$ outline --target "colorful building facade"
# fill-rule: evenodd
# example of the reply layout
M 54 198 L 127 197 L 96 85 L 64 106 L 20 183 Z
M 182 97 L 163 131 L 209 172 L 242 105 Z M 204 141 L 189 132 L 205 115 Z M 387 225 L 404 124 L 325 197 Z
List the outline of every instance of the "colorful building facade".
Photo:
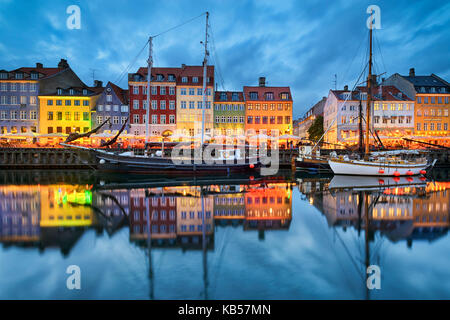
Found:
M 39 100 L 39 126 L 41 134 L 68 134 L 74 132 L 82 133 L 91 130 L 92 126 L 91 119 L 91 112 L 94 107 L 99 96 L 104 91 L 99 82 L 97 87 L 87 87 L 70 68 L 67 68 L 55 76 L 41 81 Z
M 212 135 L 214 127 L 214 112 L 213 108 L 214 98 L 214 66 L 207 66 L 206 93 L 206 106 L 203 106 L 203 66 L 190 66 L 182 65 L 177 78 L 177 96 L 176 103 L 177 133 L 192 136 L 201 134 L 202 122 L 202 106 L 205 110 L 205 133 Z
M 173 134 L 176 129 L 177 123 L 176 103 L 177 99 L 176 88 L 176 80 L 181 68 L 158 68 L 152 68 L 151 87 L 151 100 L 149 130 L 151 135 L 157 136 Z M 129 96 L 131 132 L 135 135 L 144 136 L 146 128 L 147 88 L 147 68 L 140 68 L 135 74 L 129 74 Z
M 128 94 L 128 90 L 125 90 L 110 82 L 108 83 L 99 97 L 96 102 L 96 104 L 93 109 L 92 120 L 92 126 L 93 128 L 101 124 L 108 119 L 110 120 L 109 125 L 106 125 L 101 128 L 98 133 L 110 133 L 114 134 L 118 132 L 129 117 Z M 126 135 L 129 131 L 128 126 L 122 133 Z M 101 88 L 101 83 L 99 85 Z
M 216 91 L 214 101 L 214 135 L 224 135 L 228 136 L 237 135 L 245 135 L 245 104 L 243 92 Z
M 244 86 L 244 96 L 246 108 L 246 119 L 245 128 L 246 132 L 253 131 L 257 134 L 263 133 L 270 135 L 274 129 L 278 130 L 279 135 L 288 134 L 292 134 L 292 118 L 293 100 L 289 87 L 265 87 L 265 78 L 260 78 L 260 82 L 258 87 Z
M 56 74 L 64 69 L 64 60 L 61 61 L 57 68 L 44 68 L 41 63 L 36 63 L 36 67 L 25 67 L 10 71 L 0 70 L 0 134 L 12 134 L 35 133 L 39 133 L 39 104 L 38 100 L 39 90 L 39 81 Z
M 411 68 L 408 76 L 403 76 L 396 73 L 387 79 L 382 83 L 394 85 L 399 88 L 415 101 L 415 114 L 414 121 L 415 135 L 421 137 L 433 140 L 437 143 L 442 139 L 448 138 L 450 133 L 449 129 L 450 123 L 450 85 L 448 82 L 434 74 L 427 76 L 416 76 L 414 68 Z

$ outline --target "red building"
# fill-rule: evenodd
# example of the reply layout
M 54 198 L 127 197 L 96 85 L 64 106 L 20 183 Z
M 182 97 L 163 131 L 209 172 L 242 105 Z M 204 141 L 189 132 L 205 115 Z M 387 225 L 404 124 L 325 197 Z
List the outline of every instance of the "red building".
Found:
M 181 68 L 152 68 L 151 86 L 150 119 L 149 127 L 151 135 L 157 135 L 157 136 L 174 133 L 176 127 L 176 80 Z M 137 72 L 128 75 L 129 91 L 129 101 L 130 113 L 131 133 L 137 135 L 145 136 L 146 124 L 147 84 L 147 68 L 140 68 Z

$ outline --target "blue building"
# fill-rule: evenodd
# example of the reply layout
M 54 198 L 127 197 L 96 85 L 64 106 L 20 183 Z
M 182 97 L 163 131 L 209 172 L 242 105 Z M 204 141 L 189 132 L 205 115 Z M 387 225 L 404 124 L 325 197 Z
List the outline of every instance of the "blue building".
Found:
M 61 59 L 57 68 L 46 68 L 40 63 L 36 63 L 36 67 L 24 67 L 10 71 L 4 70 L 0 70 L 0 134 L 5 134 L 10 133 L 14 134 L 19 133 L 28 133 L 30 132 L 37 133 L 39 129 L 39 103 L 38 99 L 39 91 L 39 84 L 41 80 L 46 79 L 64 70 L 68 65 L 66 60 Z
M 115 134 L 120 130 L 123 124 L 127 119 L 129 115 L 128 96 L 128 91 L 121 88 L 109 81 L 98 99 L 92 114 L 92 128 L 96 127 L 104 121 L 109 118 L 111 125 L 105 125 L 100 129 L 99 133 L 108 133 Z M 126 128 L 122 134 L 127 134 L 129 130 Z

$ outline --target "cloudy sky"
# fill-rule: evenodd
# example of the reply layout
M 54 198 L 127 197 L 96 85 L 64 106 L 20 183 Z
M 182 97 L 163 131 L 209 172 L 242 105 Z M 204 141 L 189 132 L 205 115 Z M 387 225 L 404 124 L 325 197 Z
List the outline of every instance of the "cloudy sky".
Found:
M 291 87 L 294 100 L 294 117 L 299 117 L 332 88 L 337 74 L 337 87 L 353 86 L 363 68 L 367 53 L 367 7 L 373 3 L 381 8 L 381 29 L 375 32 L 375 72 L 387 76 L 393 73 L 407 74 L 410 67 L 415 67 L 417 74 L 437 74 L 450 82 L 450 2 L 443 0 L 421 1 L 404 0 L 388 1 L 312 0 L 308 1 L 292 0 L 238 0 L 166 0 L 128 1 L 122 0 L 66 1 L 32 0 L 28 1 L 0 0 L 0 69 L 13 69 L 41 62 L 46 66 L 55 66 L 61 58 L 66 58 L 71 66 L 88 85 L 92 85 L 93 70 L 97 79 L 116 82 L 123 87 L 127 86 L 126 77 L 120 77 L 144 46 L 149 35 L 157 34 L 205 12 L 210 11 L 213 46 L 211 50 L 211 63 L 216 65 L 216 80 L 220 89 L 239 90 L 244 85 L 256 85 L 259 76 L 266 76 L 268 85 Z M 204 36 L 204 15 L 179 28 L 156 38 L 154 44 L 155 66 L 178 66 L 182 64 L 202 64 L 202 49 L 200 42 Z M 65 12 L 69 5 L 78 5 L 81 10 L 81 30 L 69 30 L 65 24 L 69 15 Z M 144 50 L 130 69 L 131 73 L 145 65 L 147 50 Z

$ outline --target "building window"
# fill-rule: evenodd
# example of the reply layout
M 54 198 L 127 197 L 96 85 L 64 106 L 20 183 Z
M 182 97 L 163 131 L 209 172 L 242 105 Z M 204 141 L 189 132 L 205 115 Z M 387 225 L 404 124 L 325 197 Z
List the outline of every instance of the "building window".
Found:
M 97 118 L 97 124 L 101 124 L 103 121 L 103 117 L 99 115 L 95 118 Z
M 53 112 L 49 111 L 47 115 L 47 120 L 51 120 L 49 121 L 53 120 Z
M 151 89 L 151 94 L 153 95 L 157 95 L 157 87 L 156 86 L 152 86 Z
M 139 108 L 139 100 L 133 100 L 133 109 L 138 110 Z
M 193 88 L 189 88 L 189 95 L 195 95 L 195 89 Z
M 188 82 L 188 78 L 186 77 L 182 77 L 182 83 L 187 83 Z
M 74 121 L 79 121 L 80 119 L 80 113 L 78 112 L 74 112 Z
M 160 95 L 166 95 L 166 87 L 165 86 L 161 86 L 160 89 Z
M 166 101 L 165 100 L 161 100 L 160 103 L 160 108 L 161 110 L 165 110 L 166 108 Z
M 169 123 L 171 124 L 175 124 L 175 115 L 169 115 Z
M 113 124 L 119 124 L 119 116 L 113 116 Z
M 138 124 L 139 122 L 139 115 L 138 114 L 134 114 L 133 117 L 133 122 L 134 124 Z
M 169 95 L 175 95 L 175 87 L 169 87 Z
M 157 124 L 158 118 L 158 116 L 156 115 L 152 115 L 152 124 Z
M 180 91 L 180 95 L 186 95 L 187 90 L 185 89 L 187 88 L 181 88 Z
M 166 115 L 161 115 L 160 118 L 160 124 L 166 124 Z
M 152 100 L 151 102 L 152 106 L 152 110 L 157 110 L 157 100 Z

